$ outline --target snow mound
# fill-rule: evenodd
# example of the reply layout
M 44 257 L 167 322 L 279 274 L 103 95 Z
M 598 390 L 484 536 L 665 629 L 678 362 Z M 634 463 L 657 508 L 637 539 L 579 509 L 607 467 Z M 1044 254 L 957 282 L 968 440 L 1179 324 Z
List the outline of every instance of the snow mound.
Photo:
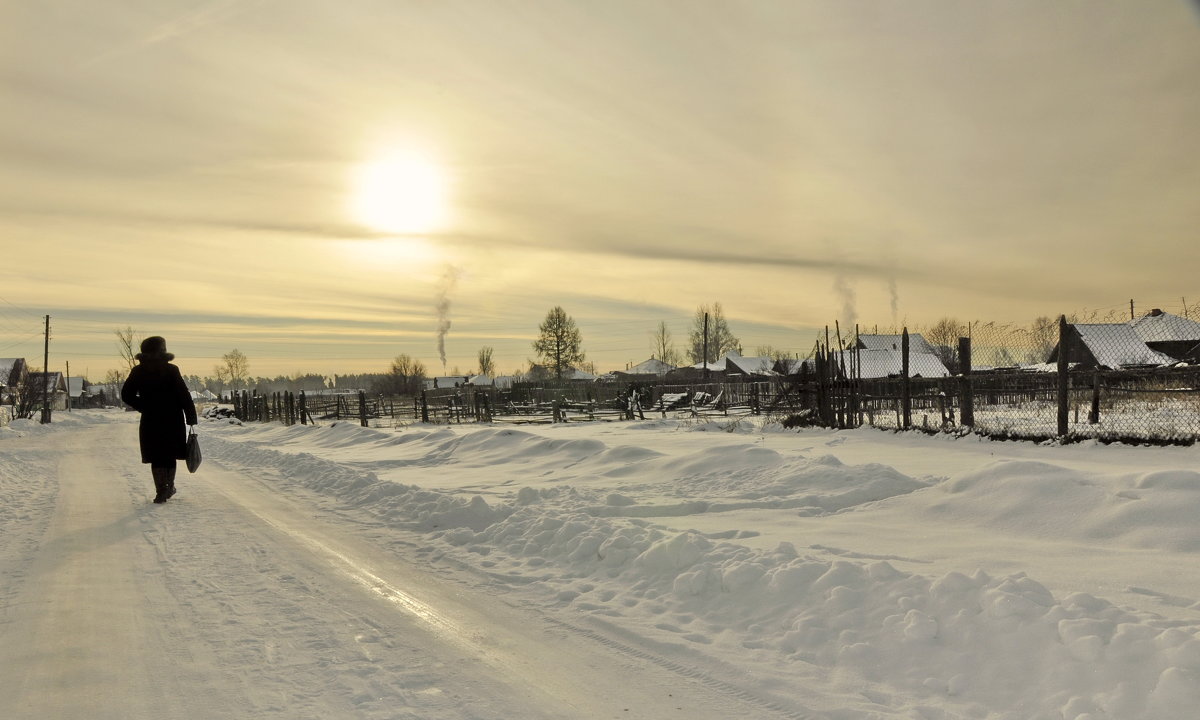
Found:
M 349 425 L 339 428 L 222 429 L 211 446 L 220 462 L 237 464 L 280 482 L 296 483 L 410 531 L 498 583 L 508 583 L 531 600 L 664 643 L 682 643 L 728 657 L 747 657 L 817 677 L 849 698 L 866 696 L 906 717 L 1166 720 L 1191 716 L 1200 704 L 1200 631 L 1197 626 L 1118 606 L 1100 597 L 1079 592 L 1057 595 L 1024 572 L 908 573 L 885 560 L 803 554 L 786 541 L 769 550 L 737 544 L 742 532 L 670 531 L 652 519 L 761 508 L 790 509 L 797 523 L 807 516 L 849 512 L 922 494 L 927 521 L 993 527 L 1026 537 L 1089 543 L 1109 541 L 1141 546 L 1199 549 L 1200 473 L 1184 469 L 1109 476 L 1026 459 L 992 462 L 944 480 L 912 478 L 883 463 L 848 464 L 833 455 L 788 455 L 737 438 L 693 452 L 669 454 L 645 448 L 493 428 L 462 431 L 419 428 L 392 435 Z M 398 484 L 365 467 L 420 468 L 424 479 L 477 467 L 504 479 L 487 495 Z M 361 455 L 368 448 L 389 449 L 393 465 Z M 649 422 L 630 426 L 650 442 Z

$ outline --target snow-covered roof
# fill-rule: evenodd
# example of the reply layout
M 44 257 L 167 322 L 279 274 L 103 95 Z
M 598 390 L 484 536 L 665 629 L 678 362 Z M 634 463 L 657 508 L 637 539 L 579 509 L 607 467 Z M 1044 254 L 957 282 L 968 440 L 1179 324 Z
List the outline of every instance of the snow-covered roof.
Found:
M 481 374 L 475 375 L 468 378 L 468 384 L 475 386 L 489 386 L 493 385 L 493 381 L 491 377 Z
M 902 334 L 891 335 L 873 334 L 860 334 L 858 338 L 860 347 L 864 349 L 877 350 L 885 349 L 898 351 L 902 349 Z M 933 353 L 934 349 L 924 338 L 920 333 L 909 333 L 909 340 L 910 354 L 919 352 L 926 353 Z
M 1127 366 L 1143 366 L 1166 365 L 1176 362 L 1173 358 L 1149 348 L 1131 325 L 1127 323 L 1115 323 L 1113 324 L 1074 324 L 1073 326 L 1100 366 L 1116 369 Z
M 745 357 L 735 351 L 731 351 L 715 362 L 711 362 L 706 365 L 702 362 L 691 366 L 693 369 L 702 370 L 707 367 L 708 371 L 726 373 L 742 373 L 748 375 L 768 375 L 773 374 L 774 361 L 767 357 Z
M 900 376 L 903 371 L 903 354 L 901 350 L 881 349 L 844 350 L 833 355 L 839 369 L 845 368 L 847 374 L 851 374 L 854 362 L 859 364 L 859 377 L 866 379 L 885 378 L 891 376 Z M 919 353 L 910 351 L 909 358 L 909 377 L 947 377 L 952 375 L 937 355 L 930 353 Z M 801 361 L 788 361 L 789 374 L 798 373 L 802 364 L 811 372 L 815 372 L 815 360 L 808 359 Z
M 1143 342 L 1200 342 L 1200 322 L 1158 310 L 1128 323 Z
M 738 371 L 747 375 L 767 375 L 774 374 L 773 369 L 774 361 L 768 357 L 746 357 L 730 352 L 724 359 L 726 363 L 726 372 Z
M 622 372 L 629 374 L 645 374 L 664 375 L 675 367 L 655 358 L 651 358 Z
M 84 395 L 84 378 L 72 376 L 67 379 L 67 387 L 69 396 L 73 398 L 78 398 Z
M 784 373 L 789 374 L 787 375 L 797 374 L 801 372 L 807 361 L 800 358 L 784 358 L 781 363 Z
M 24 358 L 0 358 L 0 385 L 7 385 L 10 381 L 11 375 L 18 364 L 24 365 Z
M 713 362 L 707 363 L 701 362 L 691 366 L 693 368 L 699 370 L 707 369 L 707 370 L 715 372 L 724 372 L 727 366 L 726 359 L 728 359 L 723 357 Z
M 442 389 L 458 387 L 466 384 L 469 380 L 468 376 L 440 376 L 430 379 L 425 380 L 427 388 L 435 388 Z
M 859 377 L 864 379 L 881 378 L 901 375 L 903 371 L 903 354 L 901 350 L 883 349 L 862 349 L 857 352 L 844 350 L 841 354 L 848 370 L 853 362 L 859 364 Z M 909 377 L 946 377 L 951 374 L 938 356 L 932 353 L 912 351 L 910 345 L 909 362 Z
M 65 391 L 66 387 L 64 382 L 63 373 L 56 371 L 49 373 L 49 386 L 53 392 Z M 29 378 L 34 387 L 41 387 L 45 380 L 46 372 L 29 372 Z

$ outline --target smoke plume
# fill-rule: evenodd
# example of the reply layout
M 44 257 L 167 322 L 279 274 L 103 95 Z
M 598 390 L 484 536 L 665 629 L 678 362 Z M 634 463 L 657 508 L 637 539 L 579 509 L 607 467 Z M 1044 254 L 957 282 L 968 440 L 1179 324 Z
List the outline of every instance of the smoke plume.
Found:
M 456 285 L 461 271 L 456 267 L 447 264 L 436 286 L 435 308 L 437 315 L 437 349 L 445 374 L 446 366 L 445 339 L 451 327 L 450 312 L 451 303 L 450 296 Z
M 888 289 L 890 297 L 890 301 L 892 322 L 895 326 L 898 320 L 899 298 L 897 282 L 895 276 L 888 276 Z
M 842 304 L 840 321 L 847 332 L 851 332 L 858 319 L 856 307 L 856 295 L 847 278 L 839 273 L 834 280 L 833 288 L 837 294 Z

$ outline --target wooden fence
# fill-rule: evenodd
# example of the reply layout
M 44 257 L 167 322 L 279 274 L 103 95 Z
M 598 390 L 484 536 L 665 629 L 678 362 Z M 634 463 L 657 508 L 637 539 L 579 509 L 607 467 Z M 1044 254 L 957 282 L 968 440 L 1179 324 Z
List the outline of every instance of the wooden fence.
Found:
M 854 356 L 823 345 L 797 375 L 766 378 L 723 377 L 715 381 L 684 384 L 607 382 L 519 383 L 508 389 L 472 386 L 429 390 L 412 397 L 371 396 L 362 391 L 343 393 L 240 393 L 233 396 L 234 412 L 242 420 L 282 422 L 286 424 L 349 420 L 363 425 L 419 422 L 446 424 L 487 422 L 546 423 L 631 420 L 652 417 L 712 418 L 767 414 L 788 426 L 813 425 L 835 428 L 875 427 L 900 430 L 920 429 L 932 432 L 972 432 L 1000 438 L 1121 441 L 1190 444 L 1200 438 L 1200 366 L 1106 370 L 1073 364 L 1068 352 L 1059 353 L 1057 367 L 1043 366 L 1040 372 L 1014 369 L 971 371 L 971 339 L 960 338 L 956 356 L 962 372 L 951 377 L 909 377 L 907 331 L 904 333 L 902 371 L 896 377 L 862 378 Z M 1067 337 L 1069 325 L 1060 319 L 1060 339 Z

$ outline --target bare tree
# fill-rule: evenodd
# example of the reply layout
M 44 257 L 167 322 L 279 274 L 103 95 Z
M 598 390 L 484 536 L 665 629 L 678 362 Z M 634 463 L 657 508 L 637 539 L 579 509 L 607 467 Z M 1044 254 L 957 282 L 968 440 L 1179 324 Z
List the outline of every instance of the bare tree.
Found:
M 493 348 L 489 346 L 483 346 L 478 352 L 479 374 L 484 376 L 491 377 L 495 376 L 495 364 L 493 358 Z
M 565 371 L 586 358 L 582 346 L 581 334 L 573 319 L 558 305 L 549 311 L 539 328 L 540 336 L 533 344 L 533 348 L 548 370 L 552 371 L 557 379 L 561 379 Z
M 117 338 L 117 343 L 120 355 L 127 367 L 127 370 L 132 370 L 137 363 L 136 357 L 140 340 L 136 337 L 135 332 L 129 325 L 124 328 L 119 328 L 113 331 Z
M 218 382 L 234 391 L 245 388 L 249 379 L 248 358 L 236 348 L 222 356 L 222 363 L 213 368 Z
M 665 321 L 660 321 L 652 337 L 652 352 L 654 357 L 672 367 L 680 365 L 682 359 L 680 353 L 675 347 L 671 333 Z
M 785 350 L 769 345 L 755 347 L 755 356 L 768 358 L 774 362 L 790 359 L 793 356 Z
M 953 318 L 943 317 L 932 326 L 923 331 L 925 338 L 933 348 L 935 353 L 951 372 L 958 372 L 958 355 L 957 346 L 959 337 L 966 336 L 968 329 L 967 325 Z
M 1026 358 L 1028 362 L 1039 363 L 1047 362 L 1058 342 L 1059 324 L 1057 320 L 1046 316 L 1040 316 L 1033 321 L 1029 331 L 1031 346 L 1029 351 L 1030 355 Z
M 45 390 L 43 377 L 35 377 L 34 373 L 39 371 L 34 370 L 24 374 L 12 389 L 12 410 L 14 419 L 28 419 L 33 417 L 35 411 L 42 407 Z
M 418 394 L 423 387 L 427 371 L 422 363 L 406 354 L 400 354 L 392 361 L 389 372 L 385 376 L 380 389 L 388 394 L 401 395 L 409 395 Z
M 693 363 L 699 363 L 705 360 L 710 363 L 714 362 L 730 351 L 741 353 L 741 344 L 739 339 L 733 335 L 724 316 L 722 305 L 718 301 L 710 308 L 706 305 L 699 306 L 694 317 L 693 327 L 689 335 L 689 357 Z M 704 320 L 706 313 L 709 317 L 708 328 L 707 357 L 705 357 L 705 345 Z

